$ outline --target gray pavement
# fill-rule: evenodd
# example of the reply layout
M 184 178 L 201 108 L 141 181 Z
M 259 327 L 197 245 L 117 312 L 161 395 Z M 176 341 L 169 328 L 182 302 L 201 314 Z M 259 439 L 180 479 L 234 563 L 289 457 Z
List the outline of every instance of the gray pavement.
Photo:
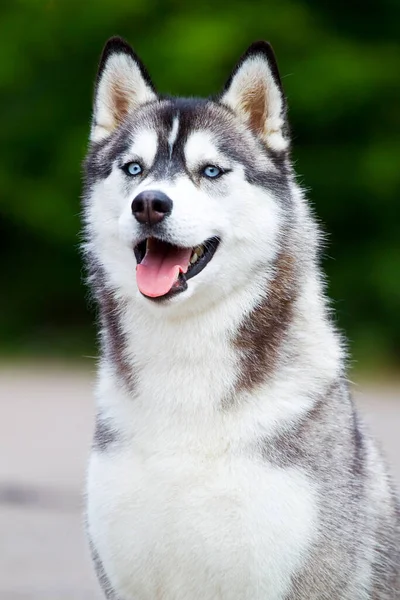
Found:
M 93 412 L 92 389 L 93 375 L 87 372 L 57 367 L 16 368 L 4 366 L 0 369 L 0 600 L 98 600 L 102 599 L 92 570 L 83 532 L 82 501 L 86 461 L 91 436 Z M 380 440 L 390 462 L 395 479 L 400 483 L 400 387 L 375 387 L 355 388 L 356 399 L 363 413 Z

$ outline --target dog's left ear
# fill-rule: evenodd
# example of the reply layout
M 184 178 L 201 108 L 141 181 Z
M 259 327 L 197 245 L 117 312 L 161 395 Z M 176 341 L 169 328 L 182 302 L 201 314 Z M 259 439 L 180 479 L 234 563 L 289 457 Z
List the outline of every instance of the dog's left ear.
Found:
M 240 60 L 228 81 L 220 98 L 220 102 L 227 106 L 257 135 L 273 150 L 284 151 L 289 148 L 289 140 L 287 134 L 286 109 L 286 102 L 273 49 L 268 42 L 261 41 L 252 44 Z
M 129 44 L 119 37 L 112 37 L 106 44 L 103 51 L 98 72 L 95 93 L 92 124 L 90 139 L 94 142 L 100 142 L 109 136 L 124 120 L 130 113 L 142 105 L 157 99 L 157 94 L 146 69 Z

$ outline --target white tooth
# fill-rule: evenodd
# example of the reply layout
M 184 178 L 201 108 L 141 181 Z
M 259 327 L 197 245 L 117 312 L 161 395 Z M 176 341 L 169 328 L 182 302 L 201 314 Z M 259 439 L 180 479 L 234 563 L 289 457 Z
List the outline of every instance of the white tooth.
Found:
M 194 264 L 198 259 L 197 253 L 194 253 L 191 258 L 190 261 L 191 264 Z
M 202 246 L 199 246 L 196 248 L 196 252 L 199 257 L 201 257 L 203 255 L 204 251 Z

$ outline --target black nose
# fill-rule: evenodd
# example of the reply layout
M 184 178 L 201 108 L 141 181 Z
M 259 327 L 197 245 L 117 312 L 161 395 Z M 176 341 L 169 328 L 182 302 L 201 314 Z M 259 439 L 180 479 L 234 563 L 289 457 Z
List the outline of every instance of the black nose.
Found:
M 138 194 L 131 204 L 132 213 L 136 219 L 140 224 L 153 225 L 159 223 L 167 216 L 171 213 L 173 204 L 171 199 L 166 195 L 159 191 L 146 190 Z

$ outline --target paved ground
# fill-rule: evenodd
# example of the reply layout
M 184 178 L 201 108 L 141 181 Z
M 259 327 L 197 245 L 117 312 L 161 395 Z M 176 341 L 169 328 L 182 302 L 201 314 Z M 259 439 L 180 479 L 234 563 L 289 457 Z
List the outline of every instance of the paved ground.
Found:
M 91 434 L 93 409 L 91 389 L 92 377 L 84 372 L 53 368 L 21 369 L 0 368 L 0 600 L 94 600 L 102 598 L 93 575 L 83 533 L 81 510 L 86 458 Z M 380 439 L 392 464 L 395 477 L 400 483 L 400 388 L 382 389 L 369 388 L 356 390 L 357 401 Z

